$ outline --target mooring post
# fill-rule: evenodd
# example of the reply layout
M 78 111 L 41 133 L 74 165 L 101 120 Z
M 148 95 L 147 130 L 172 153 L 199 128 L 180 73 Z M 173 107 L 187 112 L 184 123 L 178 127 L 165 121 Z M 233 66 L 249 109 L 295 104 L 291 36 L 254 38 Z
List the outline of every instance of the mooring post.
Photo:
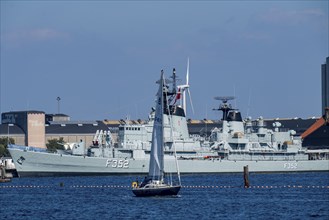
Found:
M 1 164 L 0 166 L 1 172 L 0 170 L 1 174 L 1 179 L 6 179 L 7 176 L 5 166 Z
M 246 166 L 244 166 L 244 186 L 245 188 L 249 188 L 250 187 L 249 178 L 249 174 L 248 165 Z
M 0 167 L 1 177 L 1 179 L 4 179 L 5 177 L 5 170 L 2 165 L 1 163 Z

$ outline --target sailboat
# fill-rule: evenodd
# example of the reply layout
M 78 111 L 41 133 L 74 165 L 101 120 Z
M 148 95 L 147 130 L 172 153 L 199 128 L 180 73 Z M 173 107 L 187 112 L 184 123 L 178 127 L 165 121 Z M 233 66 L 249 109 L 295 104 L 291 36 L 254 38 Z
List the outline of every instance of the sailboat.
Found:
M 163 117 L 164 113 L 169 114 L 171 112 L 167 110 L 168 104 L 167 95 L 168 89 L 164 76 L 163 69 L 161 72 L 161 77 L 159 81 L 160 86 L 157 94 L 155 114 L 154 124 L 153 128 L 151 149 L 149 165 L 149 172 L 147 177 L 143 181 L 140 185 L 136 184 L 133 187 L 132 191 L 137 197 L 154 196 L 160 196 L 177 195 L 181 187 L 180 177 L 176 155 L 175 156 L 177 171 L 178 179 L 179 181 L 177 185 L 173 185 L 172 183 L 165 183 L 164 173 L 164 126 Z

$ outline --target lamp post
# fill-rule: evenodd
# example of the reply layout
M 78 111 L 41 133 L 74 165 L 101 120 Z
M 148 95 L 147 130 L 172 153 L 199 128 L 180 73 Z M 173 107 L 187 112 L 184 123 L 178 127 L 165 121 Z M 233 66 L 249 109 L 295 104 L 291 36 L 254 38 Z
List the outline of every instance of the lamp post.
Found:
M 58 101 L 58 114 L 60 114 L 60 102 L 61 98 L 58 96 L 56 100 Z

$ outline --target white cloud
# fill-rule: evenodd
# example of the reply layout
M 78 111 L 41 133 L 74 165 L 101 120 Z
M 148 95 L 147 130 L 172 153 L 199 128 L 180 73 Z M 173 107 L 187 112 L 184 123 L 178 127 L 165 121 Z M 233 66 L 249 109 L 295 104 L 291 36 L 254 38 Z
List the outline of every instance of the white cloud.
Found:
M 259 22 L 262 22 L 270 24 L 291 25 L 296 25 L 301 24 L 307 22 L 315 21 L 319 19 L 327 19 L 327 17 L 324 11 L 320 9 L 316 9 L 294 10 L 286 10 L 275 8 L 274 8 L 269 9 L 269 10 L 257 15 L 256 18 Z
M 298 33 L 304 33 L 307 31 L 314 33 L 321 33 L 325 30 L 327 30 L 328 24 L 328 16 L 325 11 L 321 9 L 311 8 L 307 9 L 291 10 L 280 8 L 271 8 L 253 15 L 250 20 L 248 27 L 242 32 L 241 37 L 242 39 L 253 40 L 267 41 L 271 41 L 275 39 L 279 36 L 285 35 L 293 33 L 296 35 Z
M 45 41 L 56 40 L 61 39 L 59 40 L 67 39 L 69 38 L 69 34 L 64 32 L 49 28 L 39 28 L 37 29 L 25 30 L 21 30 L 4 33 L 2 34 L 1 38 L 3 41 L 4 45 L 18 46 L 25 43 Z
M 64 38 L 68 37 L 68 34 L 51 29 L 33 29 L 35 30 L 30 30 L 30 31 L 25 33 L 25 37 L 29 38 L 33 40 L 44 40 L 53 39 Z

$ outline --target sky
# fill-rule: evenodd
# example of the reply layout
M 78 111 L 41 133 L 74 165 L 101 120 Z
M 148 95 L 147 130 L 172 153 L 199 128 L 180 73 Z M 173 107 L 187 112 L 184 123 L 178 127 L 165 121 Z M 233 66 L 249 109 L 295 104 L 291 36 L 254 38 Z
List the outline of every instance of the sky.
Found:
M 157 86 L 155 82 L 159 79 L 161 70 L 169 77 L 174 67 L 181 80 L 178 84 L 185 84 L 187 62 L 189 58 L 189 82 L 194 113 L 188 101 L 187 118 L 198 119 L 218 119 L 222 116 L 212 109 L 218 107 L 220 101 L 214 100 L 214 96 L 236 96 L 231 105 L 241 111 L 243 117 L 287 118 L 321 116 L 321 67 L 329 53 L 328 15 L 329 5 L 328 1 L 161 1 L 13 1 L 1 0 L 1 37 L 0 112 L 34 110 L 43 111 L 48 114 L 64 113 L 70 116 L 72 120 L 91 120 L 146 119 L 154 103 Z M 62 98 L 58 103 L 57 97 Z

